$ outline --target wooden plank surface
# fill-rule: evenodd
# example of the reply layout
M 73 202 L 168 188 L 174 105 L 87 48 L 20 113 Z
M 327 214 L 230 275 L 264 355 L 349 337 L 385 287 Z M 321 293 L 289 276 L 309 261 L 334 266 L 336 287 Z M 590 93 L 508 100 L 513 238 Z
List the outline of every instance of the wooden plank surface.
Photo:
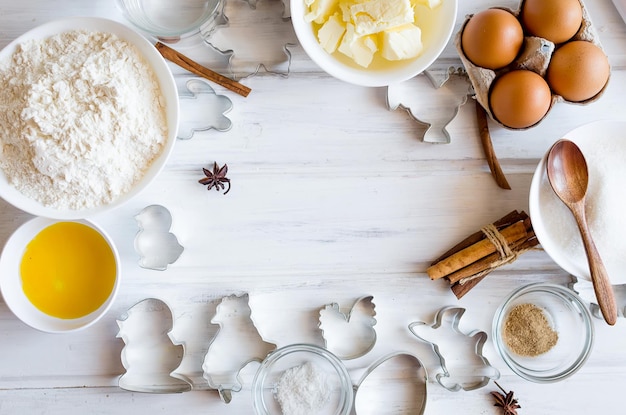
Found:
M 209 323 L 218 301 L 226 295 L 248 293 L 255 322 L 263 337 L 281 346 L 299 342 L 324 343 L 316 322 L 319 308 L 336 301 L 344 310 L 361 296 L 372 295 L 376 305 L 378 342 L 367 356 L 346 362 L 355 382 L 368 365 L 390 352 L 405 351 L 418 355 L 431 374 L 426 413 L 498 414 L 489 393 L 495 385 L 469 392 L 449 392 L 434 381 L 438 362 L 429 346 L 416 340 L 406 328 L 412 321 L 431 321 L 439 307 L 455 305 L 468 309 L 461 322 L 461 330 L 484 330 L 491 338 L 491 321 L 496 308 L 511 290 L 527 282 L 548 281 L 566 284 L 571 280 L 542 250 L 532 251 L 489 276 L 459 302 L 444 281 L 431 281 L 424 271 L 431 261 L 466 236 L 512 210 L 528 210 L 528 188 L 537 163 L 552 142 L 579 125 L 601 119 L 626 120 L 622 104 L 626 95 L 626 27 L 609 0 L 586 1 L 612 66 L 612 79 L 603 98 L 589 106 L 558 104 L 538 127 L 522 132 L 506 130 L 490 122 L 494 147 L 513 190 L 502 190 L 494 183 L 481 149 L 472 102 L 464 105 L 449 126 L 451 144 L 429 144 L 419 140 L 425 129 L 404 111 L 389 111 L 386 106 L 386 88 L 363 88 L 338 81 L 321 72 L 299 47 L 293 47 L 290 77 L 260 74 L 241 81 L 253 90 L 246 99 L 215 85 L 216 92 L 232 99 L 232 130 L 199 132 L 190 140 L 177 142 L 171 159 L 155 183 L 134 200 L 113 212 L 93 218 L 113 236 L 122 257 L 123 273 L 119 297 L 107 315 L 93 327 L 75 334 L 53 335 L 38 332 L 20 323 L 0 300 L 0 414 L 135 413 L 252 414 L 250 385 L 256 365 L 243 370 L 244 387 L 227 406 L 202 383 L 201 358 L 217 328 Z M 172 308 L 178 325 L 176 335 L 196 352 L 186 368 L 200 390 L 174 395 L 141 394 L 119 390 L 116 379 L 125 371 L 119 357 L 124 344 L 117 336 L 116 320 L 138 301 L 151 297 L 162 298 Z M 626 381 L 626 337 L 622 335 L 625 324 L 622 317 L 612 329 L 595 319 L 596 337 L 594 349 L 586 365 L 573 377 L 555 384 L 541 385 L 522 380 L 508 369 L 488 340 L 485 356 L 501 373 L 500 385 L 514 390 L 523 408 L 519 414 L 610 413 L 621 407 L 621 387 Z M 0 0 L 0 48 L 24 32 L 46 21 L 69 15 L 99 16 L 125 21 L 111 0 L 88 1 Z M 178 261 L 163 272 L 139 268 L 133 242 L 138 229 L 134 217 L 142 208 L 155 203 L 168 207 L 173 216 L 173 231 L 186 250 Z M 207 190 L 196 182 L 213 162 L 228 163 L 232 189 L 227 196 Z M 225 70 L 224 57 L 191 40 L 180 46 L 182 52 L 215 70 Z M 0 242 L 31 217 L 0 201 Z M 516 7 L 516 1 L 460 0 L 459 21 L 466 15 L 491 6 Z M 272 38 L 273 28 L 256 21 L 252 12 L 244 17 L 259 29 L 259 49 L 277 47 L 282 39 Z M 449 111 L 434 99 L 431 111 Z M 456 51 L 448 47 L 445 57 L 454 58 Z M 188 76 L 172 64 L 175 76 Z

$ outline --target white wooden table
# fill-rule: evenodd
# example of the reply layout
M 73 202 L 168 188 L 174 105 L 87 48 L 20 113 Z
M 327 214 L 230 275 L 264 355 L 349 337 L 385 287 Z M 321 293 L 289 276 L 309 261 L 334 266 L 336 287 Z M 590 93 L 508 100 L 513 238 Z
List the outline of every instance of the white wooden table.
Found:
M 256 365 L 243 369 L 244 387 L 227 406 L 213 390 L 196 390 L 180 394 L 146 394 L 120 390 L 117 379 L 125 371 L 119 356 L 125 343 L 117 337 L 116 319 L 141 299 L 156 297 L 168 302 L 179 322 L 210 329 L 178 333 L 186 342 L 208 346 L 211 339 L 211 313 L 218 301 L 226 295 L 248 293 L 257 327 L 263 338 L 281 346 L 301 342 L 324 344 L 317 326 L 318 310 L 333 301 L 346 309 L 361 296 L 372 295 L 376 305 L 378 342 L 368 355 L 346 363 L 356 381 L 359 372 L 380 357 L 400 350 L 418 355 L 431 373 L 437 370 L 437 360 L 429 346 L 416 340 L 406 329 L 410 321 L 430 321 L 441 307 L 452 305 L 467 308 L 460 327 L 463 331 L 484 330 L 490 337 L 483 353 L 501 373 L 499 384 L 516 392 L 522 406 L 520 414 L 620 413 L 623 403 L 623 386 L 626 382 L 626 323 L 622 317 L 614 328 L 595 319 L 596 341 L 590 358 L 580 372 L 561 382 L 544 385 L 527 382 L 510 371 L 496 353 L 491 340 L 491 322 L 495 309 L 510 291 L 528 282 L 547 281 L 565 284 L 571 279 L 542 251 L 527 252 L 517 261 L 491 274 L 458 302 L 444 281 L 430 281 L 424 272 L 430 262 L 467 235 L 514 209 L 527 210 L 530 181 L 537 163 L 551 143 L 575 127 L 600 119 L 626 120 L 623 104 L 626 97 L 626 27 L 610 0 L 593 0 L 586 3 L 612 66 L 612 79 L 601 100 L 586 107 L 558 104 L 538 127 L 518 133 L 490 124 L 494 145 L 513 190 L 498 189 L 490 174 L 479 143 L 472 101 L 463 107 L 448 128 L 452 143 L 435 145 L 420 141 L 424 128 L 403 111 L 389 111 L 386 106 L 386 89 L 357 87 L 329 77 L 313 64 L 299 47 L 292 48 L 291 72 L 287 78 L 263 73 L 243 80 L 253 91 L 245 99 L 215 85 L 216 92 L 230 97 L 234 107 L 227 115 L 234 124 L 228 132 L 209 131 L 197 133 L 191 140 L 179 141 L 165 170 L 140 197 L 111 213 L 95 218 L 113 237 L 122 255 L 123 279 L 118 298 L 108 314 L 94 326 L 74 334 L 56 335 L 41 333 L 22 324 L 0 301 L 0 414 L 156 414 L 252 414 L 250 384 Z M 53 19 L 73 15 L 98 16 L 125 21 L 112 0 L 0 1 L 0 48 L 29 29 Z M 142 270 L 132 244 L 138 229 L 133 216 L 151 203 L 166 206 L 175 218 L 172 230 L 186 249 L 179 260 L 165 271 Z M 499 414 L 488 392 L 496 389 L 494 384 L 472 391 L 449 392 L 431 377 L 426 413 Z M 228 195 L 207 191 L 196 182 L 214 161 L 228 164 L 232 188 Z M 272 25 L 263 25 L 248 12 L 238 24 L 251 25 L 263 35 L 248 40 L 261 50 L 281 44 Z M 28 216 L 0 200 L 0 241 L 4 241 Z M 496 4 L 516 8 L 517 1 L 460 0 L 459 23 L 466 15 Z M 212 68 L 225 69 L 223 60 L 202 45 L 182 50 Z M 202 378 L 199 358 L 193 374 L 200 383 Z M 449 47 L 444 56 L 455 58 L 455 51 Z

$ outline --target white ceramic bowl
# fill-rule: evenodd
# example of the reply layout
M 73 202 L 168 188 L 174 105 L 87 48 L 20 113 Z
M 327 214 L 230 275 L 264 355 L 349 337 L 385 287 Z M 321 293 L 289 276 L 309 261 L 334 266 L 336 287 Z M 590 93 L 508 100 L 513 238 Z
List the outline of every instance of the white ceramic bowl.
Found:
M 5 201 L 22 210 L 33 215 L 59 219 L 76 219 L 83 218 L 115 208 L 131 199 L 150 184 L 164 167 L 173 149 L 176 140 L 179 117 L 178 95 L 176 85 L 172 74 L 163 58 L 152 44 L 139 34 L 123 24 L 106 19 L 91 17 L 73 17 L 46 23 L 27 32 L 16 39 L 0 51 L 0 62 L 6 61 L 13 53 L 19 44 L 31 39 L 43 39 L 66 31 L 83 29 L 93 31 L 112 33 L 134 45 L 152 68 L 158 80 L 166 105 L 166 114 L 168 129 L 168 136 L 162 151 L 142 177 L 129 192 L 125 193 L 109 204 L 88 209 L 74 210 L 64 210 L 44 205 L 37 201 L 25 196 L 14 187 L 8 183 L 6 176 L 0 170 L 0 195 Z
M 116 270 L 115 282 L 107 299 L 94 311 L 82 317 L 67 319 L 54 317 L 43 312 L 36 308 L 27 297 L 22 287 L 22 279 L 20 271 L 20 266 L 26 247 L 41 231 L 50 226 L 61 221 L 39 217 L 30 220 L 19 227 L 6 242 L 0 258 L 0 290 L 5 303 L 12 312 L 21 320 L 28 325 L 41 331 L 55 333 L 73 332 L 90 326 L 104 316 L 111 306 L 117 294 L 120 281 L 120 260 L 118 252 L 113 242 L 105 231 L 92 222 L 85 220 L 74 221 L 88 226 L 95 230 L 102 236 L 109 246 L 115 260 Z
M 338 51 L 331 55 L 324 50 L 317 39 L 312 23 L 306 21 L 304 17 L 307 11 L 305 0 L 290 0 L 291 20 L 298 39 L 301 45 L 310 58 L 325 71 L 332 76 L 341 80 L 358 85 L 372 87 L 386 86 L 407 80 L 419 74 L 429 67 L 440 55 L 450 40 L 456 21 L 458 5 L 458 0 L 443 0 L 443 3 L 429 12 L 428 16 L 424 16 L 424 22 L 419 24 L 422 31 L 422 40 L 425 48 L 420 55 L 415 58 L 402 61 L 398 61 L 380 68 L 362 68 L 347 58 L 342 60 Z
M 623 213 L 623 207 L 626 202 L 626 194 L 623 189 L 623 180 L 626 175 L 626 138 L 624 134 L 626 122 L 620 121 L 598 121 L 577 128 L 562 136 L 576 143 L 584 154 L 588 165 L 589 177 L 586 211 L 592 235 L 607 270 L 612 284 L 626 284 L 626 240 L 622 237 L 626 231 L 626 217 Z M 546 154 L 538 164 L 532 180 L 529 195 L 529 212 L 537 238 L 546 252 L 559 266 L 572 275 L 590 281 L 590 275 L 586 257 L 578 229 L 571 213 L 552 190 L 546 175 Z

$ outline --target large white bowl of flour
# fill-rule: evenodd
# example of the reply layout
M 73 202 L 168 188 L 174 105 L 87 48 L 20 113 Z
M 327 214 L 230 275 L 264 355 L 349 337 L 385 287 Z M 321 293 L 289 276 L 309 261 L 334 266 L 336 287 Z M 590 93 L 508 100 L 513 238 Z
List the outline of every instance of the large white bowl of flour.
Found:
M 176 140 L 179 117 L 178 96 L 174 79 L 164 59 L 149 41 L 125 25 L 107 19 L 75 17 L 46 23 L 18 37 L 0 52 L 0 80 L 3 86 L 0 96 L 0 197 L 17 208 L 34 215 L 58 219 L 79 219 L 108 210 L 123 204 L 148 186 L 164 167 Z
M 586 215 L 592 236 L 609 275 L 612 284 L 626 284 L 626 216 L 623 211 L 626 204 L 626 194 L 623 188 L 626 177 L 626 137 L 623 133 L 626 129 L 626 121 L 598 121 L 578 127 L 562 137 L 577 143 L 585 156 L 589 172 L 589 179 L 586 203 Z M 538 165 L 531 183 L 529 202 L 529 212 L 537 238 L 546 252 L 562 268 L 574 276 L 587 280 L 591 279 L 587 260 L 578 228 L 570 211 L 558 198 L 552 189 L 547 178 L 546 167 L 546 155 Z

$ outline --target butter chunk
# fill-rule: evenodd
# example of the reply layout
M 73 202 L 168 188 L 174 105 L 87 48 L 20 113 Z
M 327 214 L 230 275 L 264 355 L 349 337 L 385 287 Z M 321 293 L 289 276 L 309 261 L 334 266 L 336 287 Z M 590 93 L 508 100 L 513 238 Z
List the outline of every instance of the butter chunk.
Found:
M 431 9 L 433 9 L 437 7 L 442 4 L 442 0 L 411 0 L 412 4 L 412 6 L 420 5 L 424 5 L 430 8 Z
M 401 60 L 413 58 L 419 55 L 423 49 L 423 44 L 421 38 L 421 28 L 412 24 L 409 24 L 383 32 L 382 37 L 381 56 L 388 60 Z
M 338 6 L 340 0 L 312 0 L 309 5 L 309 12 L 305 16 L 305 20 L 308 22 L 314 22 L 320 24 L 322 24 L 334 13 Z
M 355 27 L 351 24 L 347 24 L 345 33 L 341 43 L 338 48 L 339 52 L 340 52 L 352 59 L 359 65 L 363 67 L 368 67 L 372 61 L 375 53 L 378 49 L 378 46 L 374 37 L 375 36 L 358 36 L 355 31 Z
M 362 36 L 381 32 L 405 24 L 414 22 L 414 12 L 409 0 L 371 0 L 366 2 L 355 4 L 350 7 L 351 19 L 354 24 L 356 34 Z
M 351 7 L 356 4 L 360 4 L 365 3 L 372 0 L 339 0 L 339 8 L 342 14 L 342 18 L 344 22 L 349 23 L 354 23 L 352 20 Z
M 318 31 L 318 40 L 320 44 L 327 52 L 332 54 L 337 48 L 343 36 L 346 31 L 345 24 L 343 23 L 339 13 L 335 13 L 326 21 Z

